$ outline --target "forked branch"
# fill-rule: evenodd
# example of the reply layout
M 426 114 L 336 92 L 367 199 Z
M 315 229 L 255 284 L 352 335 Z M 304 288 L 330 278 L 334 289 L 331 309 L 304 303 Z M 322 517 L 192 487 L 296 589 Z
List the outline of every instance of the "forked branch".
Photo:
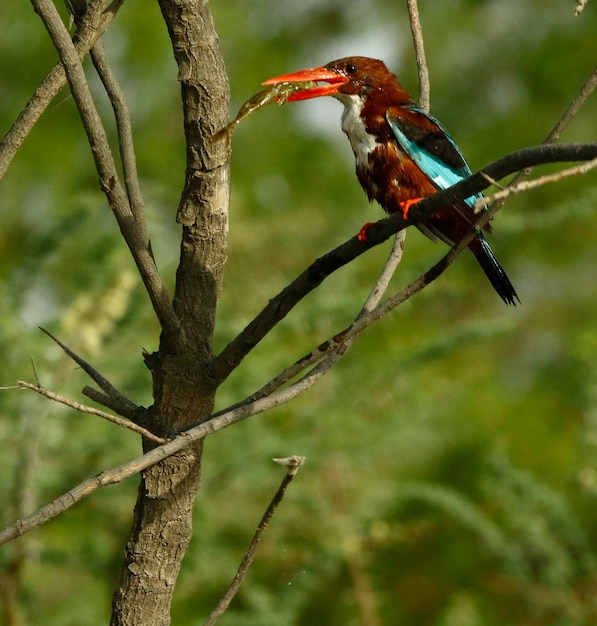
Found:
M 152 252 L 143 215 L 134 214 L 119 180 L 117 169 L 112 155 L 105 130 L 89 89 L 79 55 L 52 1 L 48 0 L 30 0 L 43 21 L 61 58 L 71 90 L 85 129 L 94 159 L 99 178 L 100 187 L 105 194 L 136 264 L 162 328 L 173 338 L 181 335 L 180 325 L 158 271 Z
M 46 329 L 40 327 L 40 330 L 54 341 L 73 361 L 78 364 L 100 388 L 104 392 L 103 399 L 100 403 L 111 408 L 123 416 L 134 421 L 138 418 L 138 412 L 143 409 L 134 403 L 109 382 L 106 378 L 89 363 L 79 355 L 72 350 Z M 92 397 L 93 400 L 98 401 L 97 397 Z
M 0 142 L 0 179 L 4 176 L 12 160 L 27 136 L 49 104 L 65 85 L 66 81 L 66 75 L 63 65 L 59 61 L 42 82 L 21 112 L 9 130 Z M 124 0 L 114 0 L 110 2 L 103 0 L 90 0 L 85 13 L 82 18 L 73 39 L 74 46 L 80 58 L 86 54 L 97 39 L 106 29 L 122 4 Z

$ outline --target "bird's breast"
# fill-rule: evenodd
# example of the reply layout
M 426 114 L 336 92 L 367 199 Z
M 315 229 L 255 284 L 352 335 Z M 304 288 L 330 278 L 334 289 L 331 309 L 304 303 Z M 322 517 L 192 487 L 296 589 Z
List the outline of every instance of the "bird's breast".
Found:
M 392 140 L 383 110 L 378 111 L 371 107 L 366 108 L 367 124 L 362 113 L 366 100 L 356 95 L 339 93 L 336 97 L 343 102 L 342 129 L 348 137 L 356 160 L 356 174 L 370 201 L 375 199 L 387 213 L 393 213 L 400 210 L 400 202 L 408 199 L 427 196 L 434 192 L 435 188 L 408 155 Z
M 386 212 L 393 213 L 400 210 L 400 203 L 410 199 L 428 196 L 434 192 L 435 188 L 411 159 L 393 142 L 378 143 L 369 154 L 366 162 L 359 165 L 357 162 L 357 175 L 370 200 L 376 200 Z
M 356 95 L 352 95 L 340 94 L 344 109 L 341 120 L 342 129 L 348 137 L 355 157 L 357 168 L 367 165 L 370 155 L 378 144 L 375 136 L 369 132 L 361 116 L 363 105 L 363 99 Z

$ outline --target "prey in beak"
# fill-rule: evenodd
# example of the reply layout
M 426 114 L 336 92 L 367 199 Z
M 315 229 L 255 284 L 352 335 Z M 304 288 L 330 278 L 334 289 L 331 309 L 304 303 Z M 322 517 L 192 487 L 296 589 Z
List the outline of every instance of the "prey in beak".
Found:
M 294 101 L 305 100 L 323 96 L 333 95 L 338 93 L 338 89 L 349 81 L 348 77 L 335 71 L 330 70 L 325 67 L 318 67 L 303 70 L 271 78 L 261 83 L 264 85 L 275 85 L 281 83 L 293 83 L 324 82 L 329 84 L 307 87 L 304 89 L 300 89 L 288 95 L 287 101 Z

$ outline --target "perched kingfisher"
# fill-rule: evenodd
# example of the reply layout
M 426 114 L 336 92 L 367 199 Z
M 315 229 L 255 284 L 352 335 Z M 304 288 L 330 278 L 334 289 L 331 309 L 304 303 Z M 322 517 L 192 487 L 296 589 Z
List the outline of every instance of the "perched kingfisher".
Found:
M 410 96 L 382 61 L 365 57 L 349 57 L 330 62 L 324 66 L 300 71 L 268 79 L 263 85 L 309 81 L 328 83 L 324 85 L 309 86 L 288 96 L 289 102 L 330 95 L 338 99 L 344 106 L 341 122 L 342 128 L 350 141 L 356 162 L 356 174 L 370 201 L 376 200 L 388 214 L 400 211 L 407 220 L 410 205 L 440 189 L 445 189 L 468 177 L 472 172 L 456 144 L 440 123 L 417 106 Z M 466 235 L 476 220 L 474 205 L 483 195 L 479 194 L 433 214 L 417 227 L 432 240 L 440 239 L 452 246 Z M 496 291 L 506 304 L 514 305 L 520 301 L 514 288 L 481 232 L 468 245 Z M 366 224 L 358 238 L 366 239 Z M 492 232 L 488 224 L 484 230 Z

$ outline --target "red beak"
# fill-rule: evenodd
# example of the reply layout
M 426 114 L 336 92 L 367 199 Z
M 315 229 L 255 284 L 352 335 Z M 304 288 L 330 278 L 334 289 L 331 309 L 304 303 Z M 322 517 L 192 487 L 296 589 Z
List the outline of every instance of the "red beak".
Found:
M 318 67 L 298 71 L 284 75 L 271 78 L 261 83 L 264 85 L 274 85 L 280 83 L 298 83 L 308 81 L 316 82 L 321 81 L 328 83 L 327 85 L 318 86 L 295 92 L 286 97 L 288 101 L 294 101 L 310 99 L 322 96 L 332 95 L 338 92 L 339 87 L 349 81 L 348 77 L 323 67 Z

